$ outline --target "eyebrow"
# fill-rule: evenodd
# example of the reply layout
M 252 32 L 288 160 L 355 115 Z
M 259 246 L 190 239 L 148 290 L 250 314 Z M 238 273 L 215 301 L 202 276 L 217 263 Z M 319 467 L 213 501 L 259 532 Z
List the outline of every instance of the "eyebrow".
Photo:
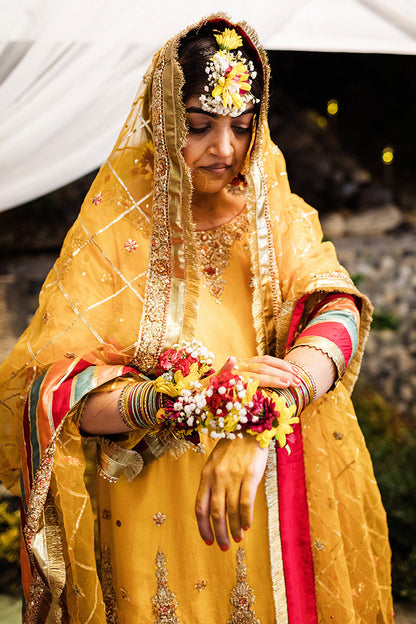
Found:
M 206 115 L 215 119 L 216 119 L 220 116 L 218 114 L 203 110 L 202 108 L 191 106 L 193 107 L 190 107 L 186 108 L 186 113 L 197 113 Z M 248 114 L 254 114 L 256 109 L 252 108 L 242 112 L 238 117 Z

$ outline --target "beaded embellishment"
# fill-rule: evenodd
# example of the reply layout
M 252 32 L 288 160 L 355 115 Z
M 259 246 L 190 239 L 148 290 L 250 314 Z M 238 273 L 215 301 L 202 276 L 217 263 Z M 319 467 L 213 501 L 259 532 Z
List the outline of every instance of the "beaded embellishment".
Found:
M 170 591 L 167 581 L 166 558 L 162 551 L 159 550 L 156 557 L 156 564 L 157 568 L 156 572 L 157 582 L 157 592 L 152 600 L 153 604 L 153 609 L 156 616 L 155 624 L 181 624 L 176 614 L 177 603 L 175 594 Z
M 200 260 L 200 270 L 204 278 L 205 283 L 212 295 L 219 300 L 223 292 L 226 282 L 223 278 L 223 274 L 227 268 L 231 258 L 231 249 L 234 241 L 241 240 L 248 231 L 249 227 L 246 211 L 244 209 L 239 215 L 228 222 L 215 228 L 196 232 L 196 244 Z
M 251 588 L 247 582 L 247 571 L 245 561 L 245 551 L 240 547 L 237 552 L 237 579 L 236 584 L 232 590 L 230 601 L 234 608 L 230 619 L 226 624 L 260 624 L 260 620 L 256 617 L 255 613 L 252 609 L 255 597 Z

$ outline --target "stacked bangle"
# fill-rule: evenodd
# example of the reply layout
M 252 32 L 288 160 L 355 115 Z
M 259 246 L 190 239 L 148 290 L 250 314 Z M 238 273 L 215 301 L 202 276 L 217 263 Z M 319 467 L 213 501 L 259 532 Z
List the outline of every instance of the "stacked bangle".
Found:
M 301 380 L 300 386 L 293 386 L 286 388 L 272 389 L 272 390 L 285 398 L 288 407 L 295 404 L 297 408 L 295 416 L 298 416 L 316 397 L 316 384 L 310 372 L 302 366 L 296 362 L 288 360 L 287 361 L 298 368 L 297 374 Z
M 147 428 L 153 428 L 158 425 L 158 421 L 156 417 L 158 411 L 163 405 L 163 395 L 155 391 L 153 381 L 147 382 L 129 382 L 123 389 L 120 395 L 119 404 L 119 409 L 122 420 L 130 429 Z
M 310 402 L 315 400 L 317 392 L 316 384 L 314 379 L 311 373 L 303 366 L 297 362 L 290 360 L 286 360 L 290 363 L 298 368 L 298 375 L 307 387 L 309 392 L 312 391 Z

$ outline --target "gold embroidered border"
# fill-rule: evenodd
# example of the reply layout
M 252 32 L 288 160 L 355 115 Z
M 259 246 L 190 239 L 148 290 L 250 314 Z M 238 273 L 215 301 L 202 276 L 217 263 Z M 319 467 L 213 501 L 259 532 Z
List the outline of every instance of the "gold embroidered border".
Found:
M 36 567 L 35 556 L 33 550 L 33 544 L 40 525 L 41 518 L 50 485 L 54 453 L 56 444 L 55 441 L 56 433 L 43 455 L 39 465 L 29 498 L 28 505 L 28 511 L 26 517 L 26 524 L 23 530 L 23 533 L 29 557 L 34 567 Z M 24 624 L 36 624 L 39 619 L 39 612 L 45 592 L 50 590 L 36 571 L 32 578 L 30 593 L 30 598 L 27 604 L 24 620 Z
M 244 549 L 239 546 L 236 557 L 237 558 L 236 575 L 236 584 L 231 592 L 230 602 L 234 607 L 230 618 L 226 624 L 261 624 L 257 618 L 253 609 L 252 609 L 255 599 L 253 592 L 247 581 L 247 570 L 245 562 L 246 555 Z
M 156 564 L 157 590 L 156 594 L 152 600 L 153 604 L 153 609 L 156 616 L 154 624 L 180 624 L 180 621 L 176 614 L 177 603 L 175 594 L 169 590 L 167 580 L 166 559 L 163 552 L 159 550 L 156 556 Z
M 277 477 L 277 463 L 275 443 L 273 440 L 269 448 L 269 452 L 265 475 L 265 486 L 268 514 L 269 547 L 271 574 L 276 620 L 279 624 L 288 624 L 288 617 L 285 580 L 281 544 Z
M 166 327 L 167 306 L 169 302 L 172 270 L 170 252 L 171 239 L 169 226 L 168 203 L 169 161 L 165 138 L 163 96 L 163 75 L 165 64 L 163 49 L 155 69 L 153 83 L 153 107 L 152 112 L 153 136 L 155 151 L 155 161 L 153 219 L 153 226 L 150 250 L 148 278 L 146 283 L 145 300 L 140 326 L 138 344 L 132 363 L 144 372 L 150 372 L 154 368 L 161 349 L 161 343 Z
M 36 624 L 40 621 L 39 614 L 47 589 L 47 588 L 36 570 L 33 574 L 29 600 L 26 606 L 26 609 L 23 620 L 23 624 Z
M 102 588 L 105 607 L 106 621 L 107 624 L 119 624 L 117 605 L 116 593 L 113 586 L 112 577 L 112 573 L 111 552 L 108 545 L 103 545 L 102 552 Z

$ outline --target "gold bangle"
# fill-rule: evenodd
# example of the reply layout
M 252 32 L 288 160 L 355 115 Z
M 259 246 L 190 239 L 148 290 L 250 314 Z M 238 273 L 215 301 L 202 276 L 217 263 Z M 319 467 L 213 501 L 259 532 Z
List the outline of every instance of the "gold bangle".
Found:
M 290 360 L 286 360 L 287 362 L 292 364 L 299 368 L 304 374 L 304 376 L 301 375 L 302 379 L 307 387 L 310 393 L 311 399 L 311 403 L 316 397 L 317 393 L 317 389 L 315 381 L 313 377 L 309 371 L 303 366 L 298 363 L 298 362 Z
M 131 417 L 130 412 L 128 405 L 130 393 L 133 387 L 137 385 L 137 382 L 130 382 L 124 386 L 120 394 L 119 403 L 119 411 L 121 418 L 126 426 L 130 429 L 134 430 L 138 428 L 137 427 Z

